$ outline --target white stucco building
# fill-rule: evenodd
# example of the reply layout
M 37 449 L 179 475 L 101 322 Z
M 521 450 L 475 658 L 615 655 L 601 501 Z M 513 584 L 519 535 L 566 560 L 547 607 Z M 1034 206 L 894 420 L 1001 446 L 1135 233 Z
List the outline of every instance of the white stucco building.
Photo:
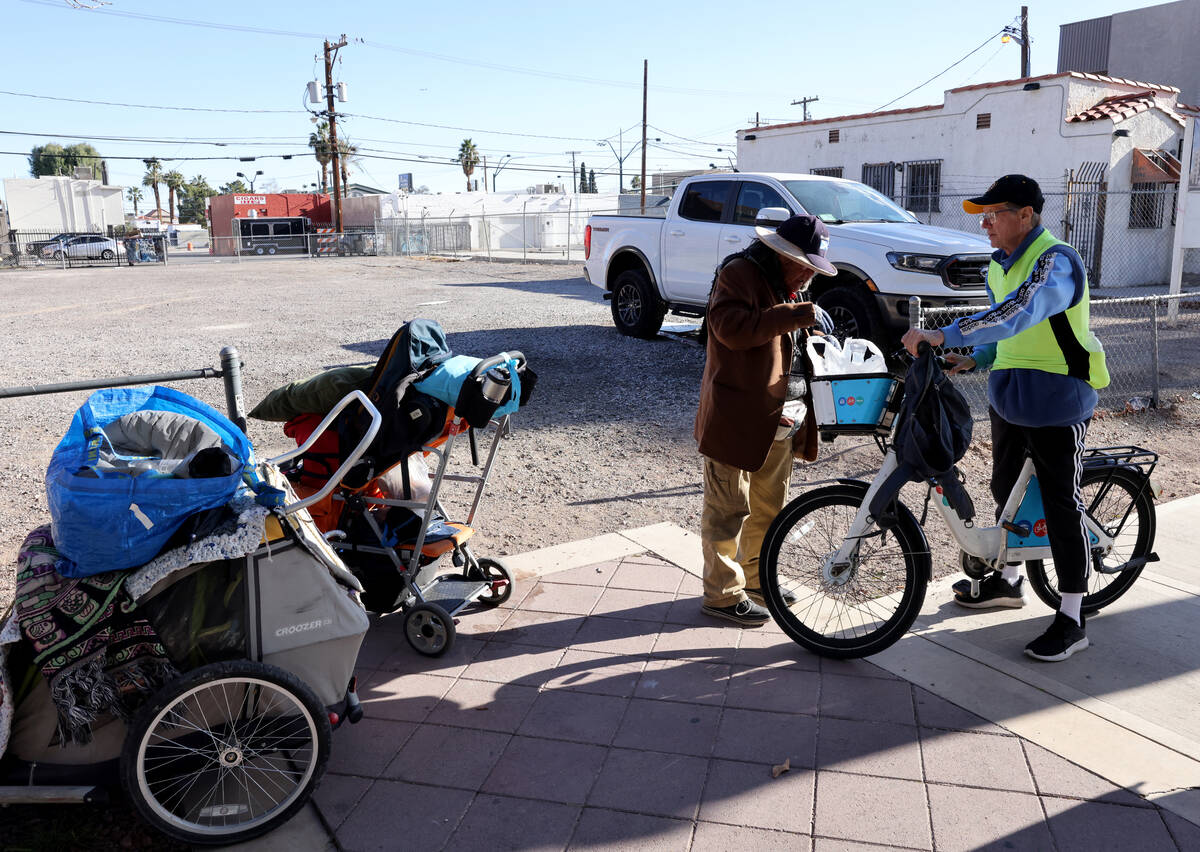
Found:
M 961 198 L 982 193 L 998 175 L 1022 172 L 1038 180 L 1047 198 L 1043 223 L 1080 249 L 1095 284 L 1110 287 L 1165 282 L 1169 272 L 1172 220 L 1185 115 L 1195 109 L 1179 105 L 1176 87 L 1076 72 L 972 85 L 947 91 L 941 104 L 738 130 L 738 166 L 743 171 L 813 172 L 861 180 L 891 197 L 929 223 L 975 231 L 979 223 L 961 211 Z
M 23 232 L 105 232 L 109 226 L 124 224 L 123 199 L 124 187 L 105 185 L 99 181 L 45 176 L 34 179 L 4 179 L 4 191 L 9 213 L 9 228 Z

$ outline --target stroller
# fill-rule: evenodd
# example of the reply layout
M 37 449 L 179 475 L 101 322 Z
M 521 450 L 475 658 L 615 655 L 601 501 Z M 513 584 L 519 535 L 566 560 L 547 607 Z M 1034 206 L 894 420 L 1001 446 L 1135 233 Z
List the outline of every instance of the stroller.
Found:
M 317 530 L 305 507 L 331 493 L 376 435 L 382 420 L 362 393 L 350 397 L 369 416 L 360 444 L 322 491 L 300 500 L 277 467 L 306 448 L 255 465 L 250 451 L 243 475 L 264 485 L 276 507 L 240 486 L 222 523 L 187 543 L 164 550 L 142 566 L 121 571 L 81 572 L 56 549 L 49 524 L 31 532 L 21 550 L 18 598 L 11 613 L 0 620 L 0 804 L 103 800 L 105 786 L 119 779 L 141 817 L 166 834 L 191 844 L 226 845 L 265 834 L 290 818 L 305 804 L 326 769 L 334 727 L 361 719 L 353 669 L 369 621 L 359 599 L 360 585 Z M 231 444 L 244 440 L 233 423 L 198 401 L 191 400 Z M 85 645 L 69 643 L 64 626 L 107 625 Z M 313 433 L 316 442 L 339 413 L 335 410 Z M 20 594 L 30 578 L 35 578 L 34 594 Z
M 331 545 L 364 586 L 363 602 L 367 609 L 380 614 L 404 612 L 404 637 L 418 653 L 435 657 L 448 652 L 456 639 L 454 616 L 475 603 L 495 608 L 512 596 L 513 575 L 501 559 L 476 556 L 469 543 L 476 530 L 473 525 L 502 440 L 509 436 L 511 413 L 527 402 L 537 377 L 521 352 L 506 352 L 483 360 L 450 354 L 440 325 L 430 320 L 412 320 L 398 330 L 370 374 L 359 376 L 360 387 L 383 412 L 384 424 L 378 437 L 330 497 L 312 507 L 313 517 Z M 285 472 L 300 495 L 326 488 L 331 466 L 346 463 L 339 448 L 358 444 L 366 423 L 365 410 L 352 406 L 339 419 L 338 434 L 312 447 L 309 429 L 318 414 L 303 413 L 287 421 L 284 432 L 311 447 Z M 473 467 L 481 467 L 478 432 L 491 427 L 492 435 L 480 472 L 473 474 L 447 473 L 457 437 L 466 432 Z M 465 521 L 449 521 L 439 494 L 446 480 L 475 485 Z M 429 567 L 448 554 L 457 571 L 429 576 Z M 346 376 L 343 369 L 337 376 L 314 377 L 310 382 L 326 381 L 331 393 Z M 436 460 L 431 473 L 424 459 L 431 456 Z M 306 388 L 289 386 L 302 397 Z

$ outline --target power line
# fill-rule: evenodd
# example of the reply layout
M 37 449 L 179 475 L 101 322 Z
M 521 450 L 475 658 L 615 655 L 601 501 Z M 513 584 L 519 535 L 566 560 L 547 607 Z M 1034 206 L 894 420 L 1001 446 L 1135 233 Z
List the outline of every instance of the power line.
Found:
M 249 109 L 193 107 L 127 103 L 44 95 L 4 90 L 0 90 L 0 94 L 35 99 L 132 108 L 221 113 L 304 114 L 307 110 L 267 109 Z
M 871 111 L 876 112 L 882 110 L 918 90 L 939 77 L 943 75 L 956 66 L 984 47 L 994 38 L 1003 33 L 1003 29 L 990 35 L 978 46 L 937 74 L 900 96 Z

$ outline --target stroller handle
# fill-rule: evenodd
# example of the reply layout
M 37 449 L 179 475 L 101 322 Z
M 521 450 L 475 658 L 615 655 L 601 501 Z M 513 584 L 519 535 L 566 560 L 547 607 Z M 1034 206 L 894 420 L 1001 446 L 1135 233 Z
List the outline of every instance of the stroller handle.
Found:
M 363 437 L 355 448 L 319 491 L 307 497 L 286 505 L 280 510 L 284 514 L 291 514 L 323 500 L 338 486 L 344 477 L 366 451 L 378 432 L 382 422 L 381 414 L 361 390 L 354 390 L 339 401 L 325 417 L 305 442 L 299 447 L 267 460 L 268 464 L 279 465 L 306 452 L 329 427 L 340 413 L 353 401 L 357 401 L 371 414 L 371 422 Z
M 518 372 L 524 370 L 526 363 L 526 358 L 519 350 L 507 351 L 480 361 L 472 370 L 470 375 L 471 379 L 477 379 L 484 375 L 490 369 L 507 364 L 508 360 L 516 360 Z

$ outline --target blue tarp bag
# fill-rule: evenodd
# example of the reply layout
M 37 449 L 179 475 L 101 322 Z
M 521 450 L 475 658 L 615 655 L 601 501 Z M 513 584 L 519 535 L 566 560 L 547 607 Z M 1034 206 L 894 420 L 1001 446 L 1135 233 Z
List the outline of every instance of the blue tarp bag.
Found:
M 45 479 L 55 547 L 75 565 L 63 571 L 66 576 L 79 577 L 141 565 L 155 557 L 169 538 L 190 515 L 227 504 L 242 483 L 244 470 L 254 467 L 253 448 L 245 434 L 218 410 L 188 395 L 165 387 L 135 387 L 98 390 L 76 411 L 68 431 L 54 451 Z M 237 462 L 227 475 L 182 478 L 151 471 L 133 474 L 99 465 L 99 453 L 106 440 L 103 428 L 134 412 L 168 412 L 192 418 L 212 430 Z

